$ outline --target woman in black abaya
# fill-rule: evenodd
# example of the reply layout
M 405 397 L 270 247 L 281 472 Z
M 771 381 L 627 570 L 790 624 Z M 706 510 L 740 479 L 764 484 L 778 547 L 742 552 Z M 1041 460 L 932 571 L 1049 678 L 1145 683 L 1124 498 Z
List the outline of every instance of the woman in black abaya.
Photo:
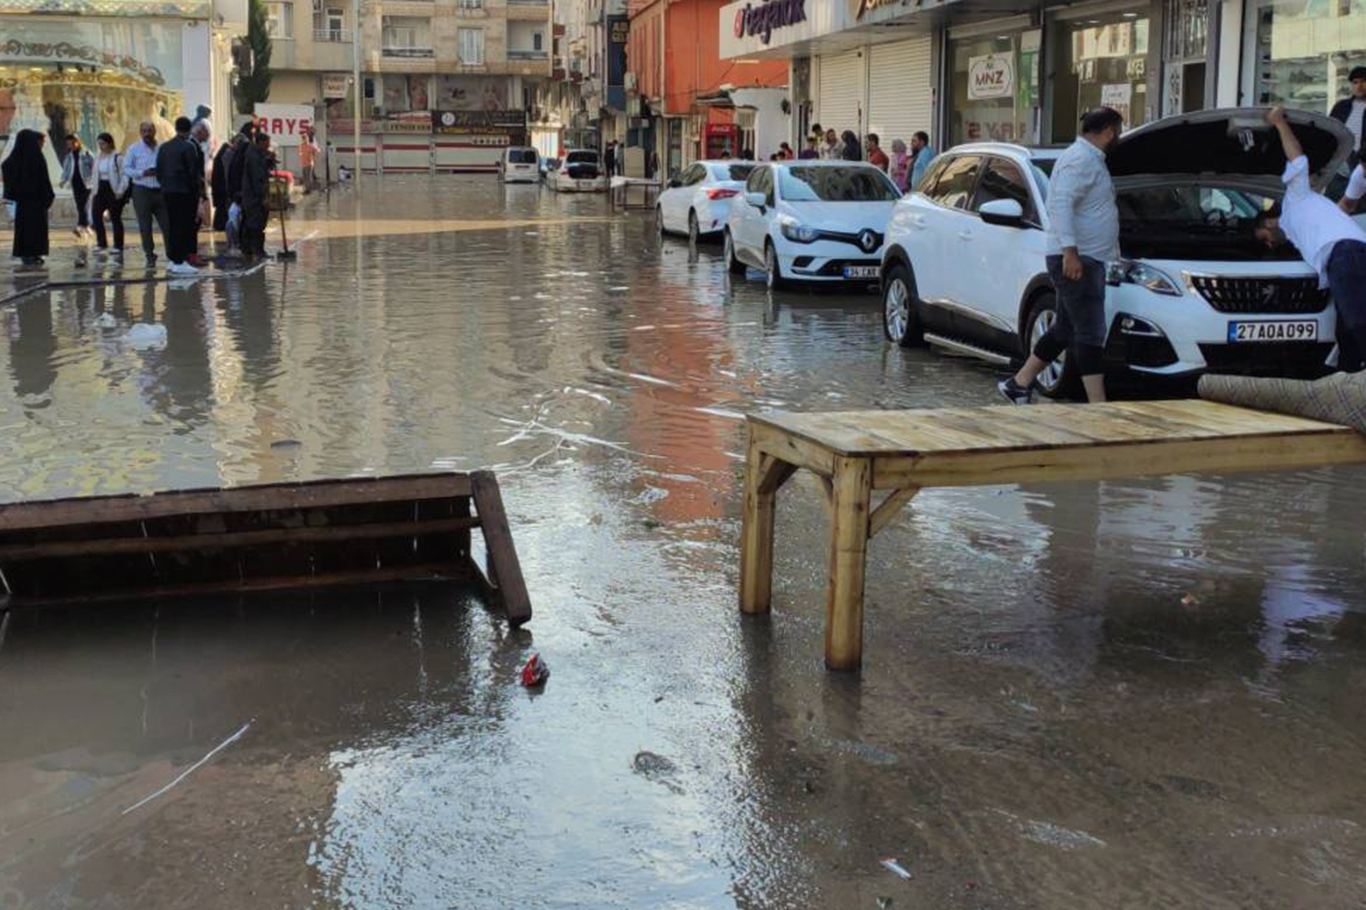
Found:
M 22 259 L 25 265 L 40 265 L 49 252 L 48 231 L 48 211 L 55 197 L 42 149 L 44 140 L 43 134 L 30 130 L 21 130 L 15 138 L 13 150 L 0 167 L 4 199 L 16 204 L 13 255 Z

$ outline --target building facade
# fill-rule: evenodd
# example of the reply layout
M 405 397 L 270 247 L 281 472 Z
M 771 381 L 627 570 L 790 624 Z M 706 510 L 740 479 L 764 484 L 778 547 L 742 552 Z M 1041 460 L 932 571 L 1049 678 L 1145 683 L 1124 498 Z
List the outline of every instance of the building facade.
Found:
M 538 121 L 552 73 L 552 10 L 550 0 L 331 0 L 268 0 L 274 74 L 270 102 L 313 105 L 322 135 L 340 164 L 350 164 L 354 150 L 355 92 L 359 89 L 362 169 L 390 172 L 492 171 L 506 146 L 529 144 L 532 125 Z M 352 69 L 359 52 L 360 86 L 353 85 Z
M 46 134 L 45 152 L 54 186 L 58 183 L 67 134 L 77 134 L 88 149 L 96 148 L 96 136 L 107 131 L 120 149 L 137 140 L 139 123 L 151 120 L 164 140 L 172 135 L 174 119 L 183 114 L 193 117 L 202 106 L 214 112 L 222 130 L 231 113 L 232 45 L 246 30 L 247 0 L 0 0 L 0 158 L 7 154 L 12 137 L 25 128 Z
M 885 0 L 740 0 L 723 8 L 718 31 L 722 58 L 734 62 L 747 59 L 785 60 L 791 69 L 793 142 L 805 136 L 813 124 L 839 132 L 878 133 L 884 145 L 924 129 L 938 148 L 975 140 L 1000 140 L 1036 144 L 1071 142 L 1081 113 L 1103 104 L 1121 111 L 1129 128 L 1165 116 L 1212 107 L 1280 104 L 1324 113 L 1350 90 L 1346 76 L 1353 65 L 1366 65 L 1366 0 L 1305 3 L 1282 0 L 1102 0 L 1064 5 L 1022 4 L 1006 16 L 993 0 L 927 0 L 916 5 Z M 773 7 L 800 5 L 798 14 L 769 12 Z M 761 29 L 741 28 L 741 22 L 763 22 Z

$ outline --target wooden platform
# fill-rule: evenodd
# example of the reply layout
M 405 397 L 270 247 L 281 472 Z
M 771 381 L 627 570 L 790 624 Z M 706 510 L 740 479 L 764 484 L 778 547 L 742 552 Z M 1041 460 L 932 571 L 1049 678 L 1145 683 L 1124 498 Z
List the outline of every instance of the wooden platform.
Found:
M 429 474 L 26 502 L 0 506 L 0 575 L 11 606 L 186 595 L 432 578 L 469 578 L 483 582 L 497 595 L 514 627 L 531 619 L 531 606 L 494 474 L 479 472 Z M 487 556 L 487 578 L 471 558 L 471 530 L 482 529 Z
M 1366 462 L 1366 438 L 1346 427 L 1203 401 L 1185 400 L 1077 405 L 1051 404 L 933 410 L 761 414 L 749 416 L 741 557 L 740 606 L 745 613 L 767 613 L 771 602 L 775 496 L 796 469 L 812 470 L 823 481 L 831 520 L 825 661 L 829 669 L 852 670 L 861 666 L 864 574 L 867 544 L 922 487 L 1052 482 L 1185 473 L 1283 469 Z M 874 491 L 889 493 L 875 504 Z

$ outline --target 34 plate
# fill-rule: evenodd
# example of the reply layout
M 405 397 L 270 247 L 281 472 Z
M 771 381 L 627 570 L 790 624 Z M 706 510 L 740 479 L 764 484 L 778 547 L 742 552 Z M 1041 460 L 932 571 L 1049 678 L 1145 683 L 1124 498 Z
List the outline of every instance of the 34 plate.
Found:
M 1313 320 L 1277 320 L 1273 321 L 1236 321 L 1228 323 L 1228 343 L 1261 342 L 1314 341 L 1318 339 L 1318 323 Z
M 847 279 L 877 279 L 879 271 L 878 266 L 847 266 L 843 268 L 843 277 Z

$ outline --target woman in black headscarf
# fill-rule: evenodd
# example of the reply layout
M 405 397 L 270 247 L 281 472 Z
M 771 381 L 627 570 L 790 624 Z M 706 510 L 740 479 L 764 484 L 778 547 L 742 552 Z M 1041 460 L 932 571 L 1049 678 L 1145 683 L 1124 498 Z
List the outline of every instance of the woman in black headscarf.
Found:
M 14 139 L 14 148 L 0 167 L 0 175 L 4 183 L 3 195 L 5 200 L 16 203 L 13 255 L 22 259 L 25 265 L 40 265 L 49 252 L 48 229 L 48 211 L 55 197 L 42 149 L 44 138 L 42 134 L 31 130 L 21 130 Z
M 841 135 L 843 143 L 842 156 L 843 160 L 852 161 L 858 161 L 862 160 L 862 151 L 858 138 L 852 131 L 846 130 Z

